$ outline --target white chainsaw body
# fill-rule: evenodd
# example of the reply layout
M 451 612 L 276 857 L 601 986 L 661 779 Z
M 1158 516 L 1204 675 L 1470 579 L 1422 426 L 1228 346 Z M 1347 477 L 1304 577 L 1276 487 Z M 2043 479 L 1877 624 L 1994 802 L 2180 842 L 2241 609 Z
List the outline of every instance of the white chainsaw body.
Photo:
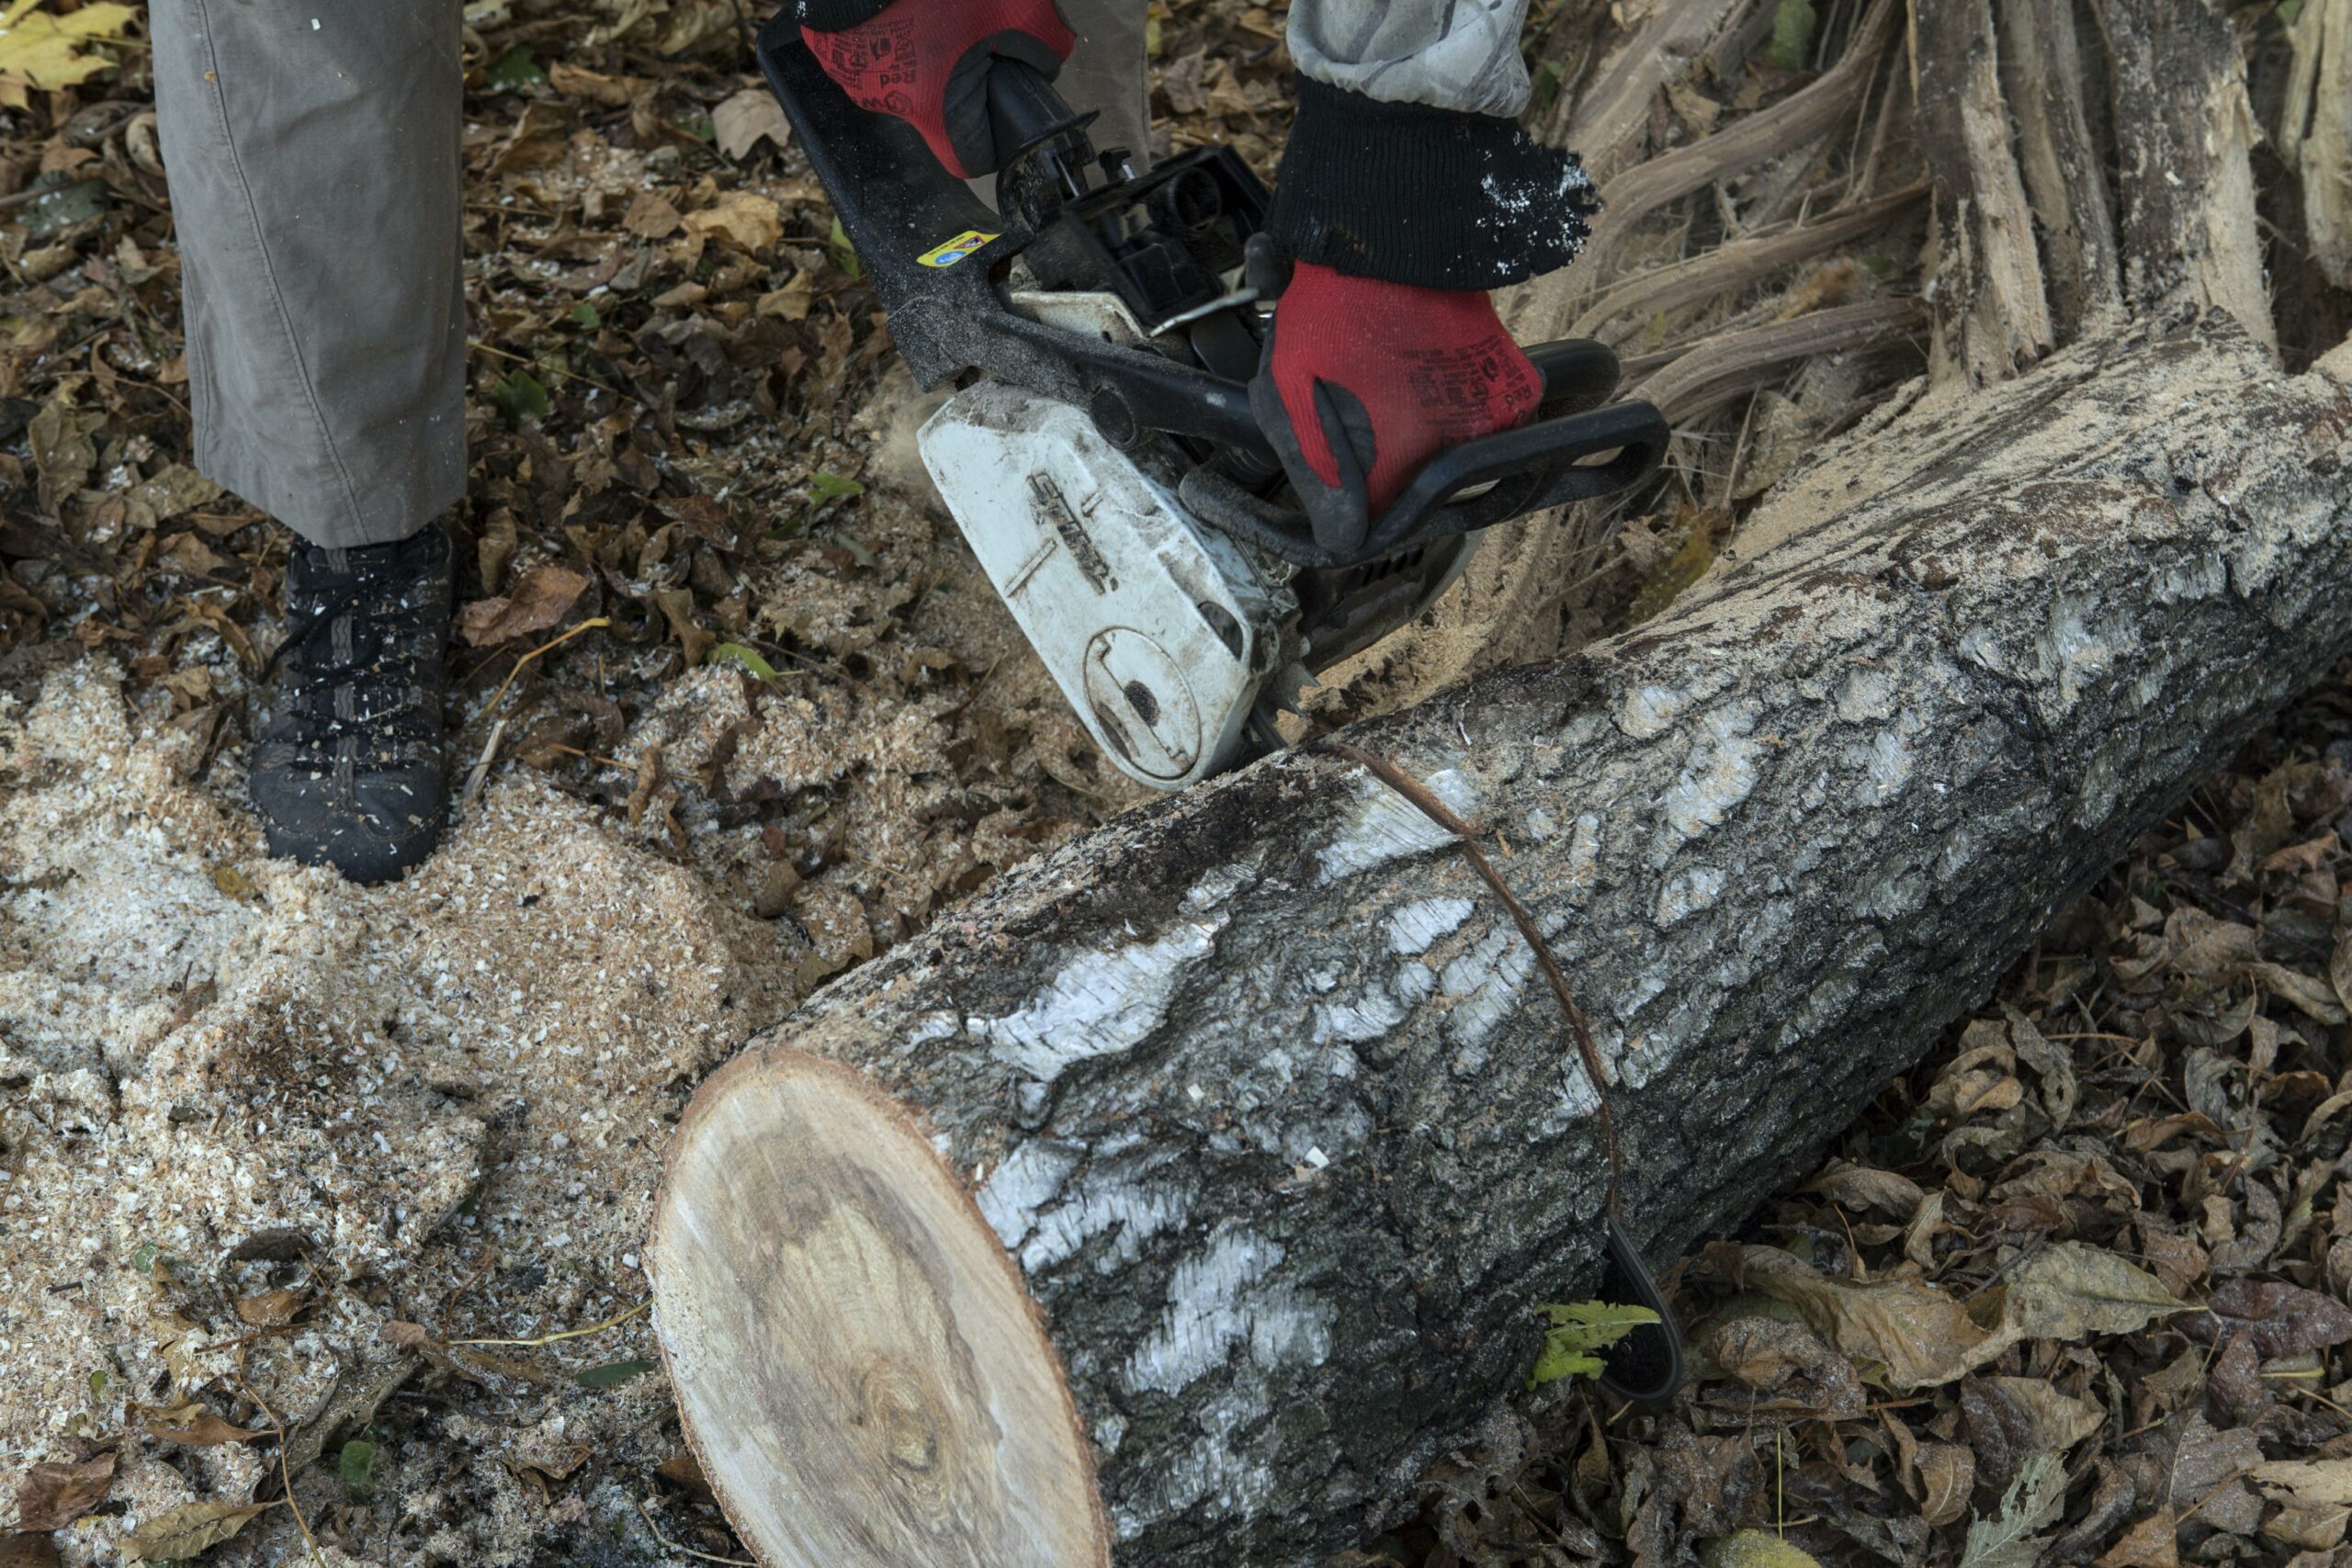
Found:
M 1218 773 L 1238 757 L 1250 715 L 1271 679 L 1295 659 L 1283 629 L 1298 609 L 1286 587 L 1253 564 L 1231 539 L 1192 520 L 1171 490 L 1104 439 L 1083 411 L 993 379 L 958 392 L 924 424 L 918 442 L 927 468 L 979 563 L 1080 720 L 1114 765 L 1152 787 L 1175 791 Z

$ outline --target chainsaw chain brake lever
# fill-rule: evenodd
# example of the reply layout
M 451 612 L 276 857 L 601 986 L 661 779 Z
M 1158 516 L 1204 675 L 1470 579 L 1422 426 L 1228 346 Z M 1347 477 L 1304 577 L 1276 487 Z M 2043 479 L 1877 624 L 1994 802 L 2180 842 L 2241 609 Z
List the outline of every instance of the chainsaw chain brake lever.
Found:
M 1363 564 L 1553 507 L 1617 493 L 1648 479 L 1663 457 L 1669 432 L 1658 412 L 1647 402 L 1606 403 L 1618 384 L 1618 361 L 1608 346 L 1586 339 L 1537 345 L 1526 351 L 1546 385 L 1542 412 L 1553 414 L 1528 425 L 1490 434 L 1442 452 L 1424 465 L 1396 501 L 1355 540 L 1317 539 L 1305 512 L 1255 496 L 1208 462 L 1191 470 L 1179 486 L 1182 501 L 1203 520 L 1305 568 L 1329 569 Z

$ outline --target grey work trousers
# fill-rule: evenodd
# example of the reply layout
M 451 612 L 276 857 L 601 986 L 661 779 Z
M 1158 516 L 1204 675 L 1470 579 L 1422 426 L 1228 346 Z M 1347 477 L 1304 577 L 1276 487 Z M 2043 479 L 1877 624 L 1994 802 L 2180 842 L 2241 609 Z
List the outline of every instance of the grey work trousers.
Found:
M 316 544 L 345 547 L 406 538 L 459 499 L 465 487 L 460 43 L 462 0 L 151 0 L 157 107 L 180 250 L 197 464 L 205 473 Z M 1524 108 L 1529 85 L 1517 49 L 1527 0 L 1296 0 L 1289 20 L 1290 47 L 1303 72 L 1378 98 L 1503 115 Z M 1147 147 L 1142 0 L 1060 0 L 1080 43 L 1062 80 L 1069 101 L 1104 110 L 1099 142 Z

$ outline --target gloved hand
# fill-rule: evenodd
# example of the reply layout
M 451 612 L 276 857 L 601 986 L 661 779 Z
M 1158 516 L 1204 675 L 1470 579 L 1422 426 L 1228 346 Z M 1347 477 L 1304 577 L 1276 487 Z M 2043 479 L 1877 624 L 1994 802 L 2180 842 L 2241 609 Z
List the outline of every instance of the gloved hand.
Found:
M 1487 292 L 1411 287 L 1355 276 L 1302 261 L 1279 296 L 1272 329 L 1251 401 L 1314 525 L 1317 543 L 1342 549 L 1360 546 L 1372 521 L 1388 510 L 1422 465 L 1443 449 L 1528 422 L 1543 400 L 1544 378 L 1500 322 Z
M 1074 48 L 1076 39 L 1051 0 L 801 0 L 803 41 L 830 76 L 862 107 L 902 118 L 921 132 L 942 164 L 959 178 L 971 178 L 996 171 L 998 162 L 988 115 L 987 79 L 994 58 L 1019 59 L 1052 78 Z

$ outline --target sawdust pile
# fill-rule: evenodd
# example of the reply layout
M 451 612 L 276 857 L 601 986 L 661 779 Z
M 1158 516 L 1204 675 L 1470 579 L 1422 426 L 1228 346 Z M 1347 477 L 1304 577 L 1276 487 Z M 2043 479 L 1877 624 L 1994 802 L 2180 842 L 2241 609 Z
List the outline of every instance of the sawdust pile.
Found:
M 238 1389 L 289 1423 L 331 1409 L 379 1365 L 410 1359 L 383 1326 L 413 1322 L 438 1338 L 527 1338 L 612 1318 L 643 1300 L 636 1254 L 668 1126 L 698 1076 L 793 999 L 778 931 L 526 772 L 492 786 L 421 876 L 379 892 L 265 858 L 253 818 L 185 782 L 198 739 L 128 707 L 118 673 L 96 660 L 52 677 L 35 706 L 0 709 L 0 1470 L 16 1476 L 98 1434 L 188 1427 L 203 1390 Z M 599 1335 L 454 1365 L 498 1419 L 473 1413 L 441 1428 L 447 1447 L 381 1441 L 368 1489 L 413 1488 L 424 1538 L 351 1534 L 354 1561 L 490 1563 L 520 1561 L 552 1505 L 522 1467 L 568 1474 L 584 1454 L 644 1450 L 668 1398 L 658 1376 L 592 1392 L 573 1373 L 652 1353 L 642 1317 Z M 272 1466 L 243 1440 L 198 1446 L 134 1438 L 122 1448 L 107 1508 L 58 1538 L 70 1562 L 112 1561 L 107 1543 L 174 1506 L 251 1496 Z M 250 1527 L 257 1543 L 300 1551 L 282 1507 Z M 335 1443 L 360 1438 L 380 1412 L 346 1407 Z

